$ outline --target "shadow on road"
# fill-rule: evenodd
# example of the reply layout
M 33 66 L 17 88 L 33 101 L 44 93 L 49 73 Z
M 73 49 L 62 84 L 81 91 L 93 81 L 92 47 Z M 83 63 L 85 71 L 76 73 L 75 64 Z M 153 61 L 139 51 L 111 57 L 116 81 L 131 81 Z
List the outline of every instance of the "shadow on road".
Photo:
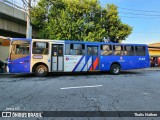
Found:
M 46 76 L 47 78 L 50 77 L 54 77 L 58 78 L 56 77 L 67 76 L 82 76 L 86 75 L 84 76 L 100 75 L 108 75 L 113 76 L 115 75 L 111 75 L 110 72 L 79 72 L 75 73 L 67 72 L 63 72 L 61 73 L 50 73 Z M 30 78 L 37 77 L 33 74 L 0 74 L 0 77 L 3 78 Z M 123 71 L 118 75 L 139 75 L 144 73 L 142 71 L 138 71 L 134 70 L 135 71 Z M 118 76 L 117 74 L 116 76 Z

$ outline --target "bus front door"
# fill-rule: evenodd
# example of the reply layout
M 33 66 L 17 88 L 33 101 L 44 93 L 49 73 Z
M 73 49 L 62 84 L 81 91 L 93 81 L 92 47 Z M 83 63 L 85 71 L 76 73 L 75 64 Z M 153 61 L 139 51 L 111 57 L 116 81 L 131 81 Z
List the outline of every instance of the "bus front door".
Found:
M 60 72 L 64 70 L 63 67 L 63 44 L 52 44 L 52 48 L 51 61 L 51 71 L 57 72 L 55 71 Z
M 94 71 L 99 70 L 99 61 L 98 50 L 98 46 L 87 46 L 87 67 L 88 71 Z

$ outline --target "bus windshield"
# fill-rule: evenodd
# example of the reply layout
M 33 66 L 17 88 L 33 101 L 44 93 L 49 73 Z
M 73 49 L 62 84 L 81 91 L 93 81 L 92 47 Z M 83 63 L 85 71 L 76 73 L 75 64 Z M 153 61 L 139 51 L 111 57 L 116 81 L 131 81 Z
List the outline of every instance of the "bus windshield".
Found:
M 25 41 L 17 40 L 18 41 L 13 41 L 11 45 L 10 58 L 12 60 L 24 57 L 28 56 L 28 55 L 30 52 L 30 42 L 29 41 Z

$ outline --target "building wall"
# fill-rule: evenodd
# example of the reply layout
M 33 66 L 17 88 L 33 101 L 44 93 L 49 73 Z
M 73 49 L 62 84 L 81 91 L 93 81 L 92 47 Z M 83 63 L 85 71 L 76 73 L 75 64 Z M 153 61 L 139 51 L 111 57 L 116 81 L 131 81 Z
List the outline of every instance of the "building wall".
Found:
M 150 44 L 149 47 L 149 51 L 151 63 L 151 67 L 160 67 L 160 43 L 153 43 L 155 44 Z
M 0 29 L 3 30 L 17 33 L 25 35 L 26 33 L 26 29 L 25 25 L 20 24 L 13 21 L 5 20 L 7 19 L 0 18 Z M 1 36 L 3 34 L 2 32 Z
M 154 56 L 152 57 L 157 57 L 155 56 L 160 57 L 160 43 L 153 43 L 155 44 L 151 44 L 147 45 L 149 46 L 149 53 L 151 57 Z
M 149 52 L 150 56 L 160 56 L 160 48 L 159 50 L 155 49 L 153 49 L 149 48 Z
M 149 46 L 151 46 L 160 47 L 160 43 L 152 43 L 154 44 L 149 44 Z
M 0 60 L 4 62 L 6 59 L 7 57 L 8 59 L 9 50 L 9 46 L 1 46 L 0 44 Z
M 0 60 L 4 62 L 8 57 L 9 52 L 9 48 L 10 42 L 9 40 L 0 39 Z

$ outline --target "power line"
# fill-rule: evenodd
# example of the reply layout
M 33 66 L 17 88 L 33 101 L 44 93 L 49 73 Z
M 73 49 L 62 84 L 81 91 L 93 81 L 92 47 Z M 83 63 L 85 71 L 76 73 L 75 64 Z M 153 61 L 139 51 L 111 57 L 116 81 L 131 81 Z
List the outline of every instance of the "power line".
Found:
M 159 16 L 160 18 L 160 14 L 158 15 L 159 14 L 155 15 L 147 14 L 135 13 L 123 12 L 118 12 L 124 14 L 136 15 L 141 16 L 139 15 L 146 16 Z
M 147 33 L 156 34 L 160 34 L 160 32 L 154 32 L 150 31 L 152 32 L 134 32 L 132 33 L 144 34 L 149 34 Z
M 136 33 L 160 33 L 160 31 L 156 32 L 154 31 L 150 31 L 152 32 L 133 32 Z
M 123 14 L 134 15 L 132 16 L 121 16 L 119 17 L 131 18 L 146 19 L 160 19 L 160 13 L 160 11 L 150 11 L 135 9 L 120 7 L 118 7 L 118 8 L 126 10 L 135 11 L 136 11 L 136 13 L 124 12 L 120 12 L 118 13 Z M 145 14 L 146 13 L 154 13 L 154 14 Z M 155 14 L 155 13 L 158 13 L 159 13 L 159 14 Z M 137 13 L 140 12 L 142 13 Z
M 146 19 L 150 19 L 160 18 L 160 14 L 153 15 L 149 14 L 143 14 L 139 13 L 141 14 L 127 12 L 119 12 L 119 14 L 124 14 L 135 15 L 131 18 L 141 18 L 146 17 Z M 92 12 L 89 14 L 96 14 L 105 15 L 107 13 L 96 12 Z M 149 18 L 150 16 L 152 18 Z M 129 17 L 128 15 L 127 17 Z M 148 17 L 148 18 L 147 18 L 147 17 Z
M 141 12 L 154 13 L 160 13 L 160 11 L 149 11 L 136 9 L 125 8 L 123 7 L 119 7 L 117 8 L 128 10 Z
M 139 15 L 142 15 L 142 14 L 135 14 L 133 13 L 134 16 L 123 16 L 123 15 L 122 16 L 121 15 L 119 17 L 125 17 L 125 18 L 139 18 L 139 19 L 160 19 L 160 15 L 156 15 L 155 17 L 154 15 L 150 16 L 146 14 L 143 14 L 143 16 L 139 16 Z M 92 12 L 90 13 L 91 15 L 90 16 L 93 14 L 95 15 L 95 14 L 100 14 L 101 17 L 103 15 L 107 13 L 101 13 L 101 12 Z M 126 12 L 119 12 L 123 14 L 126 14 Z M 128 14 L 132 15 L 132 13 L 127 13 Z M 135 15 L 138 15 L 138 16 L 135 16 Z M 94 17 L 94 16 L 93 16 Z
M 146 19 L 160 19 L 160 17 L 138 17 L 126 16 L 121 16 L 119 17 L 129 18 L 133 18 Z

